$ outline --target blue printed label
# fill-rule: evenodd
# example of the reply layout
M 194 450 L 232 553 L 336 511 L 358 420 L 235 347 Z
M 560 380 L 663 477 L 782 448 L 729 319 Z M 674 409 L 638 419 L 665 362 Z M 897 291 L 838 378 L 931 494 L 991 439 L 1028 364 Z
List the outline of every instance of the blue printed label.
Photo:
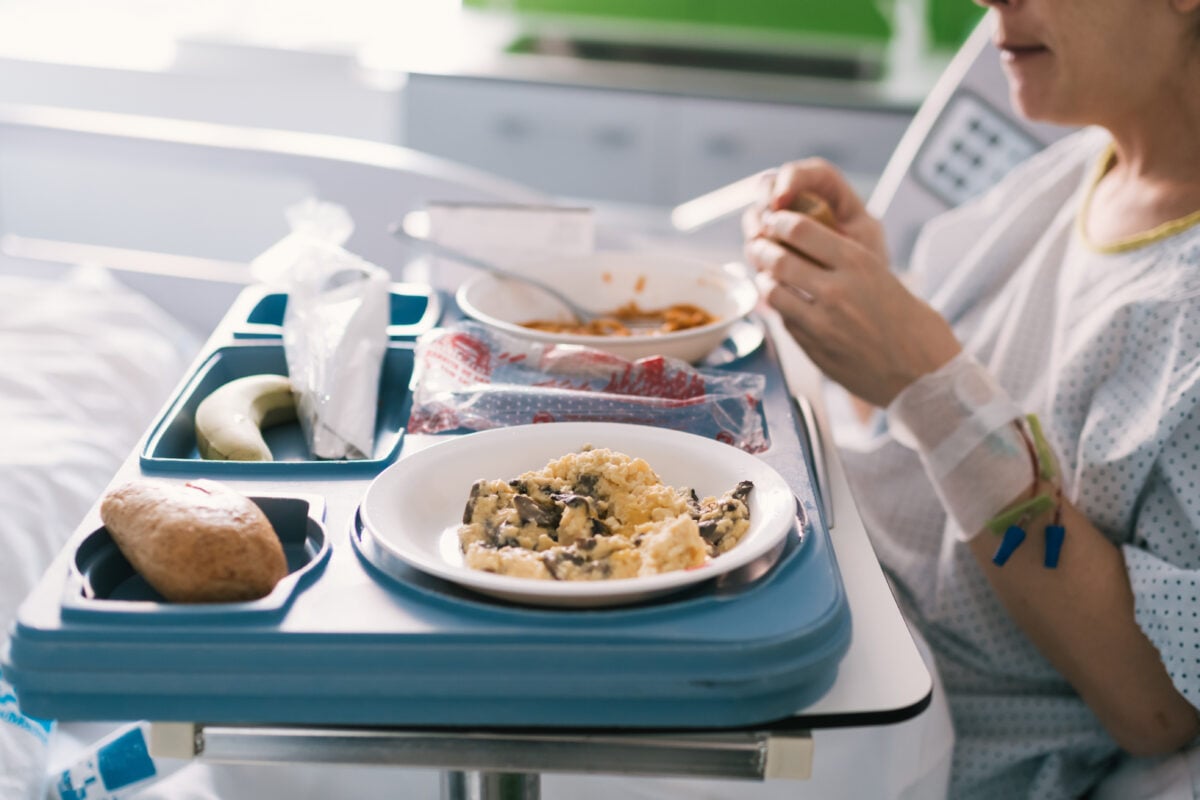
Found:
M 20 710 L 17 703 L 17 699 L 11 685 L 3 677 L 0 672 L 0 722 L 10 724 L 30 733 L 43 743 L 47 742 L 52 726 L 52 721 L 25 716 Z
M 0 707 L 0 723 L 5 723 L 26 731 L 43 743 L 47 743 L 49 735 L 49 723 L 27 717 L 18 711 Z
M 87 800 L 89 787 L 93 787 L 97 779 L 94 775 L 84 779 L 76 785 L 70 770 L 66 770 L 60 776 L 55 787 L 60 800 Z
M 155 775 L 155 765 L 149 753 L 141 728 L 135 727 L 101 748 L 98 754 L 98 764 L 100 776 L 107 790 L 112 791 L 151 777 Z

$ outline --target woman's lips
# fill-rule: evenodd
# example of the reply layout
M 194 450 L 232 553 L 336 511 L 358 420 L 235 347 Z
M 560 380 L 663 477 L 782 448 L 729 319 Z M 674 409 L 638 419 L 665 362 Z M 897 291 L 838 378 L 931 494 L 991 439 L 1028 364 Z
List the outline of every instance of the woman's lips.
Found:
M 1050 52 L 1045 46 L 1034 44 L 999 43 L 997 46 L 1001 53 L 1001 58 L 1006 62 L 1018 62 L 1025 61 Z

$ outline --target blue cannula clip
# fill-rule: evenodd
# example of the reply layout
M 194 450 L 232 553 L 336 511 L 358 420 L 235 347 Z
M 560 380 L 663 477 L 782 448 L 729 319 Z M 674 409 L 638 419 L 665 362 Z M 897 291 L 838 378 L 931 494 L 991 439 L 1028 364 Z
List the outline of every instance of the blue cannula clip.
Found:
M 1026 536 L 1025 530 L 1015 524 L 1008 527 L 1004 534 L 1003 539 L 992 559 L 993 563 L 998 566 L 1003 566 L 1008 560 L 1011 555 L 1024 540 Z
M 1045 548 L 1044 565 L 1046 568 L 1053 569 L 1057 568 L 1062 547 L 1065 536 L 1065 528 L 1060 525 L 1048 525 L 1045 529 Z

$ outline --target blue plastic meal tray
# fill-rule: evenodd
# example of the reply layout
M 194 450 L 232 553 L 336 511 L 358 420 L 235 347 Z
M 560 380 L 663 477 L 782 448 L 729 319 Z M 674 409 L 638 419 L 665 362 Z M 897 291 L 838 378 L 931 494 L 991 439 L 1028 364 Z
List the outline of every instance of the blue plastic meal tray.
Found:
M 303 473 L 241 488 L 248 494 L 322 495 L 327 503 L 324 534 L 332 552 L 322 557 L 316 541 L 305 544 L 295 568 L 321 558 L 280 602 L 261 605 L 249 613 L 237 603 L 196 612 L 136 595 L 137 608 L 122 607 L 120 591 L 98 589 L 86 568 L 99 543 L 93 523 L 77 533 L 18 613 L 9 649 L 0 660 L 26 714 L 63 720 L 146 719 L 227 723 L 364 724 L 430 726 L 668 728 L 747 726 L 790 716 L 819 698 L 831 686 L 850 639 L 850 617 L 841 580 L 810 477 L 812 465 L 770 341 L 724 368 L 760 372 L 767 377 L 763 407 L 771 447 L 761 454 L 795 488 L 798 524 L 766 572 L 755 580 L 713 580 L 645 605 L 597 610 L 539 609 L 506 604 L 383 561 L 355 521 L 370 475 L 335 478 Z M 308 535 L 294 527 L 294 547 Z

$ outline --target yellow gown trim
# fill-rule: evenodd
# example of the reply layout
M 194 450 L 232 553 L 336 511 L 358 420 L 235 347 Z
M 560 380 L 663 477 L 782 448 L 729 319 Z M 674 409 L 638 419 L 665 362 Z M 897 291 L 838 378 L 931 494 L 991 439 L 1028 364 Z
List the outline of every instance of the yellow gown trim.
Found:
M 1200 223 L 1200 209 L 1180 218 L 1165 222 L 1149 230 L 1102 244 L 1093 241 L 1087 231 L 1085 221 L 1088 217 L 1094 193 L 1100 180 L 1112 166 L 1116 153 L 1111 142 L 1097 163 L 1077 218 L 1077 227 L 1084 244 L 1093 251 L 1106 254 L 1122 253 L 1140 248 L 1177 234 L 1195 225 Z

